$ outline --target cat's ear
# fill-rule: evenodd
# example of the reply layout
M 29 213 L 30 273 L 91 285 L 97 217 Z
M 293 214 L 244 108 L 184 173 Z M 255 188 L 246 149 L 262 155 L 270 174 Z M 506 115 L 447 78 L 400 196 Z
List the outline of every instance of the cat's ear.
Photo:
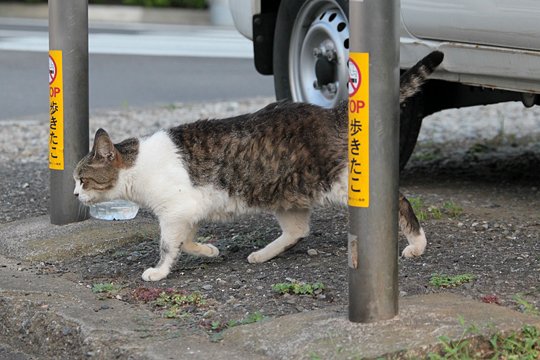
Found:
M 93 147 L 94 156 L 98 157 L 112 161 L 116 158 L 116 150 L 113 143 L 110 138 L 107 132 L 101 128 L 97 130 L 95 135 Z

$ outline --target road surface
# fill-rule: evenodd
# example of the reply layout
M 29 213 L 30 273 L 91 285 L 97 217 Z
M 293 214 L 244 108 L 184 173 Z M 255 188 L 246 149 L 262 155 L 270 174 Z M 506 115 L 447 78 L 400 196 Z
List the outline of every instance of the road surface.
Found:
M 204 26 L 154 25 L 143 24 L 103 25 L 91 25 L 89 39 L 89 65 L 90 111 L 107 108 L 154 105 L 159 104 L 166 105 L 176 102 L 230 100 L 256 96 L 273 96 L 273 78 L 257 74 L 253 64 L 251 43 L 231 28 L 217 28 Z M 0 18 L 0 120 L 34 116 L 46 113 L 48 108 L 47 68 L 48 34 L 47 21 Z

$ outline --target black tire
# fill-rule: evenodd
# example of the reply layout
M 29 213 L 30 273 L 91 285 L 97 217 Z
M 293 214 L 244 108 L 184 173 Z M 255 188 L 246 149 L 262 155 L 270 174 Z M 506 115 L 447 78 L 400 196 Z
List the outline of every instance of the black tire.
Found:
M 300 10 L 306 1 L 311 0 L 287 0 L 281 2 L 277 17 L 274 38 L 273 61 L 275 94 L 278 100 L 293 100 L 289 75 L 289 53 L 291 36 L 295 22 Z M 411 99 L 401 108 L 400 123 L 400 139 L 399 143 L 400 153 L 399 166 L 402 170 L 413 152 L 420 129 L 423 117 L 423 100 L 421 95 L 417 95 L 415 98 Z M 328 2 L 333 2 L 338 4 L 348 18 L 349 12 L 348 0 L 328 0 Z
M 289 77 L 289 53 L 291 38 L 295 21 L 304 3 L 314 0 L 287 0 L 281 2 L 277 15 L 274 39 L 273 60 L 274 82 L 276 97 L 279 100 L 287 99 L 292 100 L 291 85 Z M 334 3 L 338 5 L 347 18 L 349 9 L 348 0 L 317 0 L 322 3 Z
M 288 58 L 291 33 L 297 15 L 305 0 L 290 0 L 288 1 L 283 1 L 280 5 L 277 16 L 274 37 L 273 61 L 274 83 L 275 91 L 277 100 L 292 100 L 291 90 L 289 80 L 289 63 Z
M 407 163 L 414 150 L 421 127 L 422 122 L 424 115 L 424 96 L 420 93 L 410 99 L 401 106 L 400 117 L 399 162 L 399 169 L 402 170 Z

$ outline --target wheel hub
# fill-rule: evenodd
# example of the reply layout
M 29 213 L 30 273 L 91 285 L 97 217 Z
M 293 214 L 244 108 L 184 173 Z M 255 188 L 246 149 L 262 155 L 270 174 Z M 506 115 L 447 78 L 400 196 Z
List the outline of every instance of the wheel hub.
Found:
M 347 62 L 348 58 L 348 29 L 346 17 L 336 3 L 328 0 L 308 1 L 301 10 L 295 23 L 291 37 L 289 56 L 289 74 L 293 101 L 304 101 L 318 104 L 327 107 L 333 107 L 341 100 L 348 96 L 347 88 L 348 76 Z
M 321 89 L 322 87 L 335 82 L 336 78 L 336 71 L 337 67 L 332 55 L 328 56 L 318 56 L 318 57 L 315 63 L 315 73 L 316 79 L 313 86 L 317 89 Z

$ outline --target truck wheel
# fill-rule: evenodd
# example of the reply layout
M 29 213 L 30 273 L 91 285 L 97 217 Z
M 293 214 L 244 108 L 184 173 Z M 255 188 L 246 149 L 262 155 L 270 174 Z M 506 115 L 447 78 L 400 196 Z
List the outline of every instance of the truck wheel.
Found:
M 281 2 L 276 21 L 273 56 L 274 83 L 277 100 L 288 99 L 293 101 L 314 103 L 327 108 L 334 107 L 339 101 L 348 98 L 347 86 L 349 74 L 347 66 L 349 47 L 348 0 L 288 0 Z M 400 169 L 403 168 L 411 155 L 415 145 L 423 117 L 423 102 L 420 95 L 413 98 L 401 109 L 400 124 Z
M 349 40 L 348 19 L 348 2 L 341 0 L 288 0 L 281 2 L 277 17 L 274 41 L 273 61 L 275 89 L 277 99 L 289 99 L 296 101 L 309 102 L 330 108 L 337 104 L 339 100 L 347 98 L 348 68 L 347 68 Z
M 399 159 L 399 169 L 402 170 L 408 161 L 415 147 L 424 115 L 424 98 L 421 93 L 409 99 L 401 106 L 400 113 L 400 120 Z

